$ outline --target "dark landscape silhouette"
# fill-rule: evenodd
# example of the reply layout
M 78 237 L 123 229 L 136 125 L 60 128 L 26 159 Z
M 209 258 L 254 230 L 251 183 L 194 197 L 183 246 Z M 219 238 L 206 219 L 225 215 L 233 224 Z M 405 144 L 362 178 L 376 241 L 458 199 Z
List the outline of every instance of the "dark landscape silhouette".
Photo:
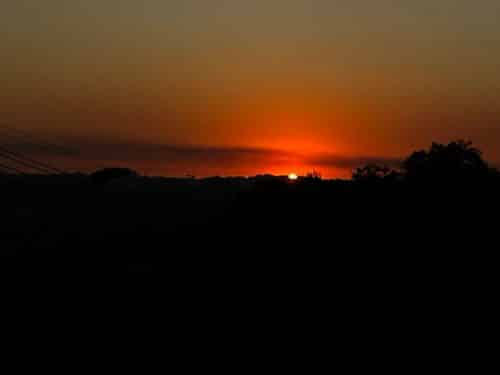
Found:
M 218 276 L 221 272 L 237 275 L 274 270 L 276 274 L 291 273 L 309 278 L 349 275 L 355 283 L 355 275 L 384 275 L 385 270 L 406 274 L 424 270 L 429 276 L 436 269 L 442 277 L 454 272 L 476 274 L 475 262 L 494 256 L 497 237 L 496 203 L 500 186 L 500 173 L 483 159 L 482 154 L 470 142 L 458 141 L 447 145 L 433 144 L 429 149 L 415 152 L 403 160 L 399 169 L 376 165 L 367 165 L 354 171 L 352 180 L 325 180 L 315 171 L 293 182 L 286 176 L 261 175 L 249 178 L 240 177 L 180 178 L 144 177 L 127 168 L 103 169 L 91 174 L 63 173 L 35 174 L 17 173 L 14 167 L 3 165 L 0 181 L 4 199 L 2 206 L 2 267 L 4 271 L 27 272 L 31 274 L 97 274 L 104 275 L 152 273 L 156 275 L 189 274 Z M 33 160 L 28 160 L 33 168 L 52 168 Z M 21 157 L 5 153 L 1 156 Z
M 498 259 L 500 196 L 500 0 L 337 1 L 333 0 L 84 0 L 13 0 L 0 2 L 0 260 L 4 369 L 30 367 L 96 372 L 124 368 L 131 373 L 169 372 L 249 374 L 295 372 L 301 374 L 390 372 L 399 374 L 459 371 L 488 374 L 496 357 L 491 341 L 497 322 Z

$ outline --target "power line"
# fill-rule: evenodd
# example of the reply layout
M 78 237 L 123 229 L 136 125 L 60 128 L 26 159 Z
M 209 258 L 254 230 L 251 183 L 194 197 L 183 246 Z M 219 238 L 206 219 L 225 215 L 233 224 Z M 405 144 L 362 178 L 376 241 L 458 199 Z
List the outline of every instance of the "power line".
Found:
M 18 174 L 24 174 L 24 172 L 19 169 L 0 163 L 0 169 L 2 169 L 10 172 L 14 172 Z
M 10 161 L 19 164 L 23 166 L 39 172 L 47 174 L 50 173 L 54 173 L 49 170 L 38 167 L 23 160 L 12 156 L 8 154 L 3 153 L 0 147 L 0 158 L 8 159 Z
M 39 148 L 51 150 L 58 150 L 63 152 L 66 154 L 75 154 L 72 150 L 53 143 L 37 140 L 30 134 L 22 130 L 15 128 L 4 123 L 0 123 L 0 134 L 5 138 L 15 139 L 18 144 L 26 144 L 38 147 Z M 36 160 L 27 156 L 23 153 L 13 151 L 0 143 L 0 157 L 7 159 L 13 162 L 42 173 L 57 174 L 65 174 L 66 172 L 47 163 Z
M 66 173 L 64 171 L 46 163 L 41 162 L 18 152 L 11 151 L 10 149 L 0 146 L 0 156 L 1 156 L 24 166 L 35 170 L 39 172 L 48 173 Z M 24 131 L 12 127 L 6 124 L 0 124 L 0 132 L 3 132 L 4 138 L 7 131 L 7 138 L 14 138 L 18 140 L 22 140 L 22 144 L 28 144 L 43 148 L 52 150 L 56 149 L 64 151 L 67 155 L 68 150 L 58 145 L 51 144 L 46 142 L 42 143 L 39 141 L 33 141 L 32 135 Z M 14 135 L 11 133 L 17 133 Z
M 65 172 L 57 168 L 22 155 L 22 154 L 11 151 L 5 148 L 0 146 L 0 155 L 13 161 L 16 161 L 28 167 L 38 170 L 44 170 L 49 173 L 65 173 Z

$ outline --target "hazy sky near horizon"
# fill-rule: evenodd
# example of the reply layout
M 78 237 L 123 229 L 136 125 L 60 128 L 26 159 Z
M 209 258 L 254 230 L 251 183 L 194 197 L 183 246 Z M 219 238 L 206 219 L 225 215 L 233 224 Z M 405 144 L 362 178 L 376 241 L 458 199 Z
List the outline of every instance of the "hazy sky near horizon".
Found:
M 401 156 L 434 140 L 444 142 L 457 138 L 473 139 L 491 161 L 500 162 L 500 2 L 493 0 L 398 0 L 264 0 L 243 1 L 233 0 L 85 0 L 9 0 L 0 6 L 0 120 L 17 128 L 58 139 L 84 140 L 81 145 L 92 143 L 175 145 L 277 149 L 307 155 L 325 152 L 343 157 L 376 156 L 387 158 Z M 269 170 L 277 170 L 270 160 Z

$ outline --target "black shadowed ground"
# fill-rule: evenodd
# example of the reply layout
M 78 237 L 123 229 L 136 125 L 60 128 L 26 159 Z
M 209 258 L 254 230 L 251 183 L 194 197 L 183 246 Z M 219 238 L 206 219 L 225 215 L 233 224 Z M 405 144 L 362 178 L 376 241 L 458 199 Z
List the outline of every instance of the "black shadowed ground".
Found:
M 497 252 L 497 200 L 500 184 L 500 174 L 483 160 L 480 152 L 466 142 L 454 142 L 447 145 L 434 144 L 429 150 L 414 153 L 403 162 L 400 169 L 392 170 L 382 166 L 367 166 L 354 172 L 352 180 L 324 180 L 314 174 L 291 182 L 287 177 L 265 176 L 246 178 L 175 179 L 142 177 L 126 169 L 102 170 L 91 175 L 77 174 L 55 175 L 0 175 L 0 184 L 2 192 L 1 237 L 2 271 L 29 275 L 96 275 L 103 276 L 147 274 L 163 277 L 179 276 L 180 280 L 192 277 L 245 276 L 249 281 L 272 275 L 277 278 L 293 275 L 295 279 L 338 279 L 348 283 L 371 277 L 384 277 L 386 273 L 415 274 L 417 283 L 428 275 L 447 277 L 455 273 L 487 277 L 480 269 L 491 266 L 490 260 Z

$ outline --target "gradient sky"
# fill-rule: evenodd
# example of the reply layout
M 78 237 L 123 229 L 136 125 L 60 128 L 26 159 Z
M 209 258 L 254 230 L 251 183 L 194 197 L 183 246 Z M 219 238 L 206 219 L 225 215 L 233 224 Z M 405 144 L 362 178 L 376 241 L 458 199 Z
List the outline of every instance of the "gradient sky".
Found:
M 374 0 L 247 0 L 142 0 L 7 0 L 0 7 L 0 122 L 52 141 L 67 144 L 76 151 L 74 156 L 51 155 L 69 168 L 93 168 L 123 163 L 152 174 L 240 174 L 301 172 L 316 168 L 328 176 L 344 175 L 360 161 L 376 159 L 393 160 L 436 141 L 445 142 L 460 138 L 471 139 L 492 163 L 500 163 L 500 2 L 496 0 Z

